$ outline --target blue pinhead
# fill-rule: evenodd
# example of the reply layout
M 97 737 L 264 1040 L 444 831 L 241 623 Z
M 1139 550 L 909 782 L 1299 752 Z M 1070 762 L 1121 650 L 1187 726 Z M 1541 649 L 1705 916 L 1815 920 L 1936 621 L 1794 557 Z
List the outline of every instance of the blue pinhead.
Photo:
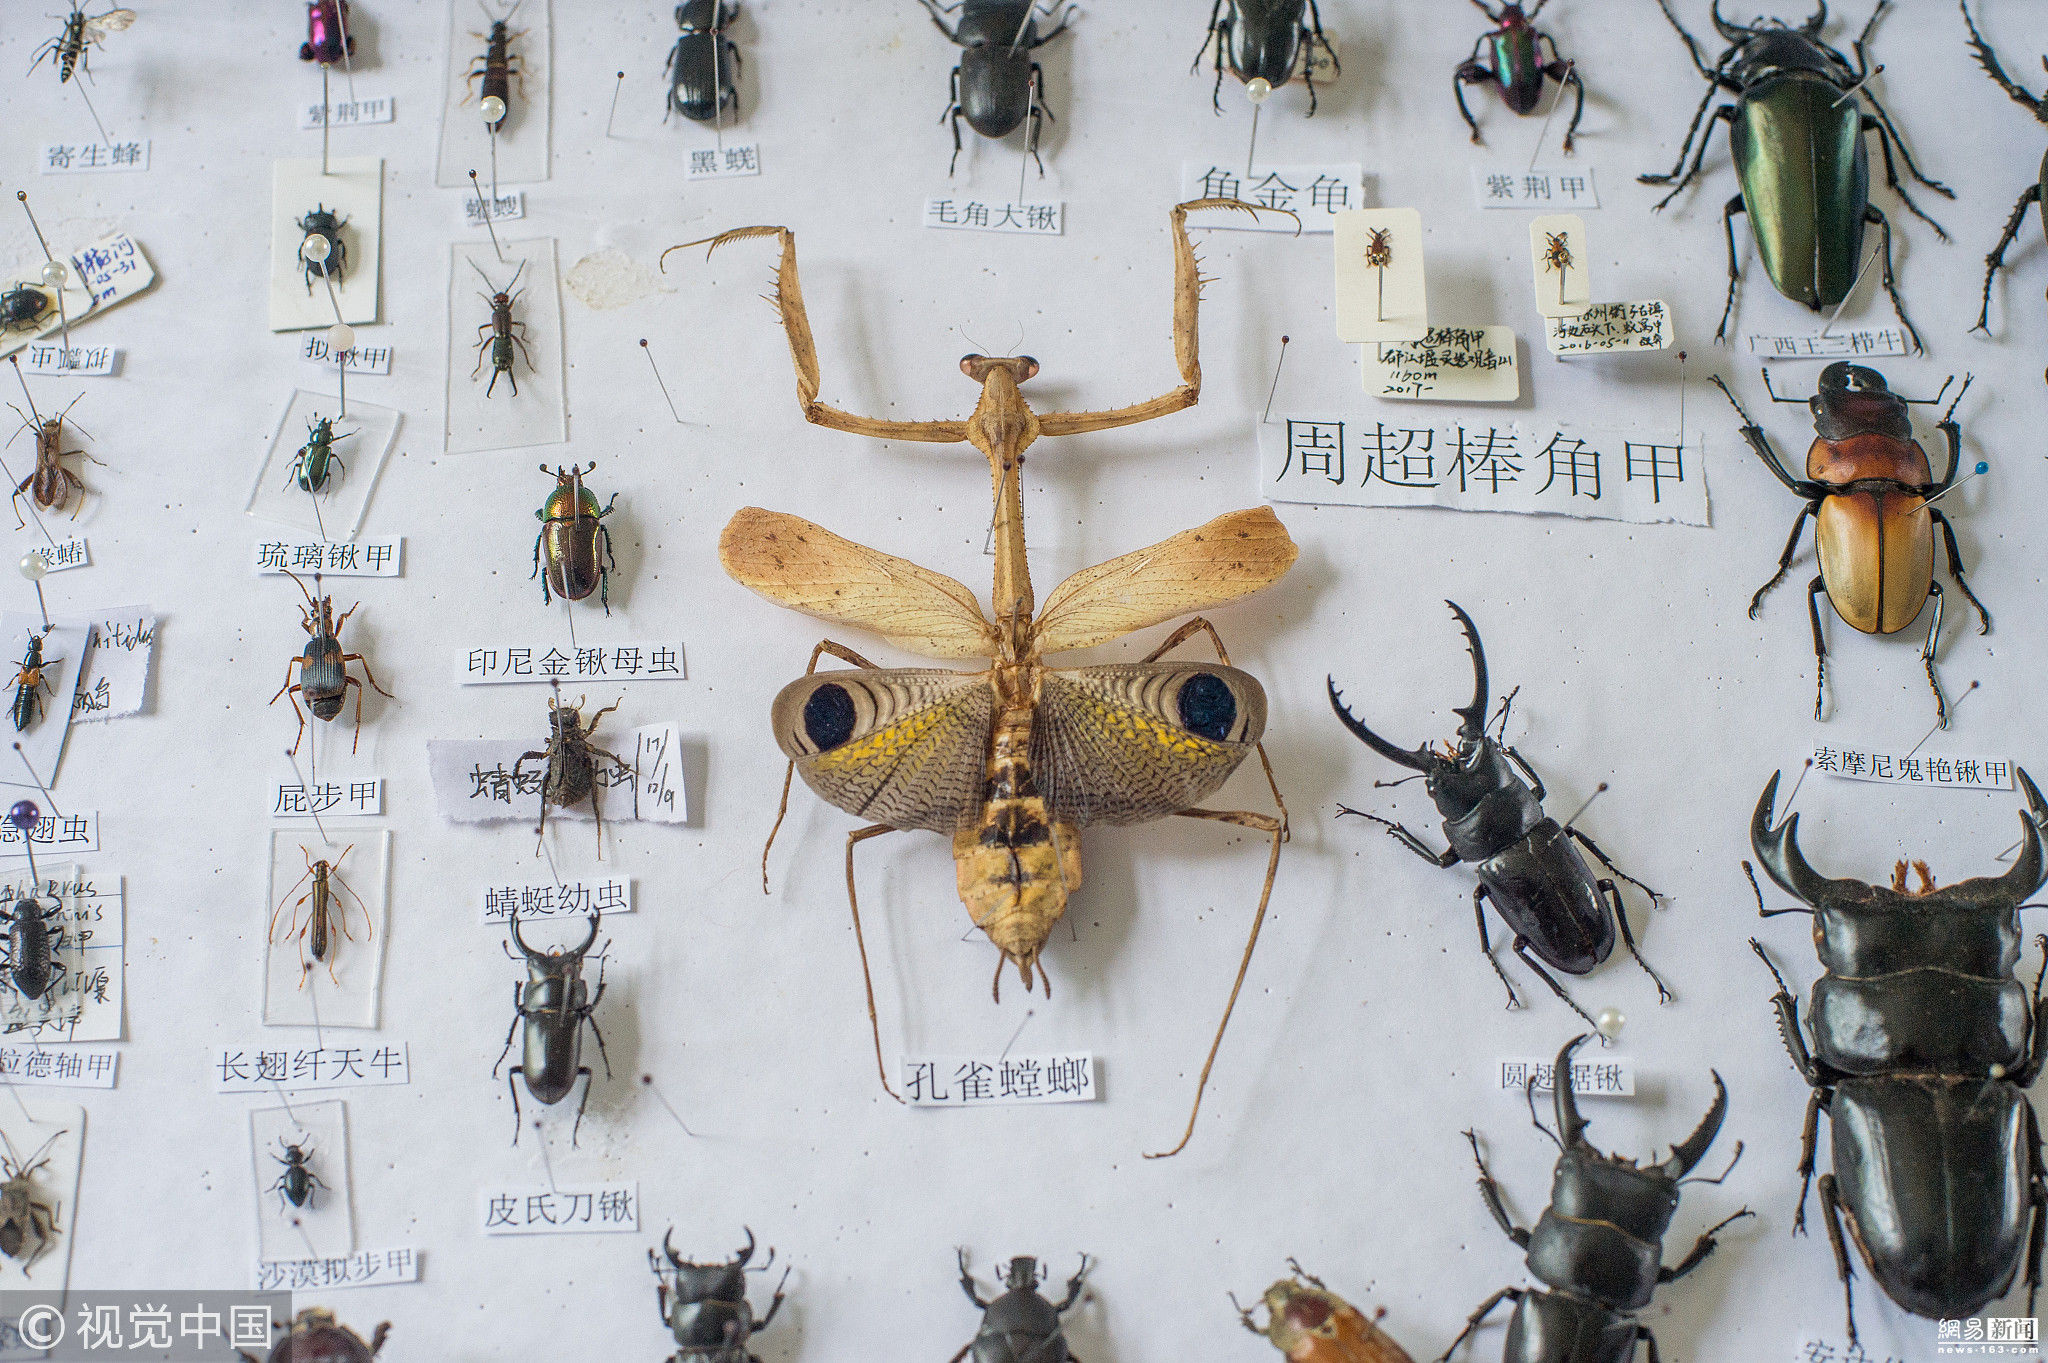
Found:
M 9 823 L 24 832 L 34 827 L 40 819 L 40 810 L 34 802 L 29 800 L 22 800 L 15 803 L 8 811 L 7 818 Z
M 1988 462 L 1980 461 L 1976 464 L 1974 472 L 1980 475 L 1987 473 L 1989 467 Z

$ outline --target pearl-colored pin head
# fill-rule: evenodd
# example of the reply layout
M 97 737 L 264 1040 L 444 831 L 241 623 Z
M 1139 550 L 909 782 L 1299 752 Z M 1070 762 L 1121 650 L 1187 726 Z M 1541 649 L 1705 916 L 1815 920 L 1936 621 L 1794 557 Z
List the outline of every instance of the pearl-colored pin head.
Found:
M 62 261 L 51 259 L 42 267 L 41 276 L 44 282 L 55 288 L 63 289 L 68 277 L 68 270 Z
M 300 252 L 303 259 L 315 265 L 323 265 L 331 255 L 332 244 L 324 234 L 312 233 L 307 235 L 301 243 Z
M 326 339 L 331 355 L 338 357 L 354 349 L 355 335 L 353 328 L 343 323 L 337 323 L 326 331 Z
M 1619 1009 L 1611 1007 L 1602 1010 L 1596 1015 L 1595 1024 L 1600 1035 L 1610 1041 L 1616 1039 L 1623 1029 L 1626 1021 L 1625 1016 Z
M 494 129 L 506 117 L 507 107 L 505 101 L 497 95 L 483 97 L 479 104 L 479 109 L 486 124 Z
M 32 583 L 39 582 L 48 571 L 48 566 L 43 558 L 38 554 L 31 552 L 23 556 L 18 565 L 21 575 Z
M 1267 100 L 1273 92 L 1272 84 L 1263 77 L 1256 77 L 1246 82 L 1246 93 L 1249 101 L 1255 105 L 1261 104 Z

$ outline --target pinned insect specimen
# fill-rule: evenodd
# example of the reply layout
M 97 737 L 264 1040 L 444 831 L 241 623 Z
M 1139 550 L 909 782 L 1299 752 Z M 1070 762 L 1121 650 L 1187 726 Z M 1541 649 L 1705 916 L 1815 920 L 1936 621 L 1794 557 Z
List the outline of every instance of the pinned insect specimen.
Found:
M 987 660 L 982 672 L 879 668 L 839 642 L 820 642 L 803 677 L 776 697 L 771 722 L 790 764 L 823 799 L 873 821 L 848 835 L 848 892 L 862 958 L 878 1070 L 889 1093 L 852 874 L 853 848 L 883 833 L 920 828 L 951 837 L 962 903 L 1000 952 L 996 980 L 1007 962 L 1032 987 L 1046 939 L 1081 881 L 1080 830 L 1092 824 L 1137 824 L 1173 815 L 1231 824 L 1271 838 L 1265 880 L 1238 973 L 1198 1084 L 1183 1149 L 1259 935 L 1288 825 L 1261 742 L 1267 704 L 1259 682 L 1233 666 L 1212 624 L 1196 615 L 1137 663 L 1053 669 L 1044 656 L 1095 645 L 1248 595 L 1283 576 L 1298 552 L 1269 507 L 1240 511 L 1074 575 L 1054 590 L 1038 613 L 1025 552 L 1020 472 L 1024 451 L 1040 436 L 1098 431 L 1150 420 L 1194 405 L 1199 395 L 1197 264 L 1184 227 L 1188 212 L 1214 207 L 1253 211 L 1235 200 L 1198 200 L 1171 211 L 1175 245 L 1175 347 L 1183 384 L 1161 396 L 1124 409 L 1035 414 L 1018 388 L 1039 370 L 1033 358 L 966 356 L 959 364 L 982 393 L 967 421 L 894 421 L 851 415 L 820 402 L 817 354 L 799 287 L 793 234 L 780 227 L 739 228 L 710 244 L 774 234 L 783 244 L 776 299 L 788 334 L 804 416 L 816 424 L 879 438 L 972 445 L 987 456 L 994 487 L 994 619 L 984 616 L 970 589 L 952 578 L 842 538 L 797 517 L 746 507 L 721 534 L 720 560 L 731 577 L 772 600 L 828 621 L 871 629 L 896 646 L 930 658 Z M 1256 750 L 1280 814 L 1198 808 Z M 1222 666 L 1159 660 L 1195 635 L 1207 635 Z M 828 653 L 855 668 L 816 675 L 817 659 Z
M 284 1167 L 269 1191 L 279 1194 L 279 1211 L 282 1216 L 287 1205 L 296 1208 L 317 1208 L 317 1191 L 328 1187 L 311 1168 L 312 1142 L 289 1143 L 281 1135 L 277 1140 L 284 1154 L 271 1156 Z
M 336 433 L 333 428 L 333 418 L 316 417 L 308 419 L 309 437 L 289 466 L 287 486 L 295 481 L 300 488 L 310 494 L 318 494 L 326 489 L 334 467 L 346 473 L 346 464 L 333 448 L 338 441 L 359 432 L 353 430 Z
M 304 988 L 315 962 L 328 966 L 331 981 L 339 985 L 333 960 L 338 947 L 337 937 L 355 942 L 347 922 L 348 903 L 337 897 L 336 890 L 346 894 L 361 914 L 366 927 L 366 942 L 374 933 L 374 923 L 367 906 L 341 876 L 338 867 L 352 849 L 352 843 L 331 861 L 311 858 L 310 851 L 301 845 L 308 869 L 282 896 L 273 912 L 267 935 L 273 944 L 292 939 L 299 943 L 301 970 L 300 988 Z M 292 905 L 291 914 L 279 934 L 280 919 L 284 917 L 285 903 L 310 878 L 311 883 Z M 306 909 L 302 924 L 301 909 Z
M 1568 275 L 1575 262 L 1567 232 L 1546 232 L 1543 256 L 1545 272 L 1556 272 L 1559 277 L 1559 289 L 1558 302 L 1561 307 L 1566 302 L 1566 286 Z
M 486 358 L 492 366 L 492 376 L 485 395 L 490 396 L 500 375 L 508 378 L 514 398 L 519 395 L 512 361 L 515 344 L 531 372 L 533 366 L 526 339 L 526 323 L 512 319 L 512 308 L 525 291 L 514 287 L 526 263 L 522 260 L 504 290 L 495 290 L 485 272 L 471 260 L 472 267 L 494 292 L 482 295 L 490 310 L 490 320 L 476 327 L 481 336 L 476 345 L 480 357 L 472 375 L 473 380 L 480 374 Z
M 40 45 L 33 54 L 30 71 L 47 60 L 59 71 L 60 84 L 69 82 L 75 71 L 89 78 L 89 54 L 91 49 L 102 45 L 107 35 L 127 29 L 137 18 L 134 10 L 116 8 L 94 16 L 86 15 L 77 0 L 73 0 L 72 7 L 59 34 Z
M 266 1360 L 260 1360 L 243 1350 L 236 1350 L 245 1363 L 370 1363 L 381 1350 L 391 1328 L 388 1321 L 377 1326 L 370 1341 L 365 1341 L 350 1328 L 339 1324 L 335 1315 L 325 1308 L 309 1307 L 300 1311 L 288 1325 L 277 1323 L 273 1328 L 285 1330 L 286 1334 L 272 1348 Z
M 15 331 L 33 332 L 44 325 L 46 317 L 58 307 L 58 295 L 55 289 L 22 280 L 0 292 L 0 335 Z
M 77 456 L 99 463 L 103 462 L 84 450 L 63 448 L 64 424 L 71 410 L 83 398 L 82 394 L 58 414 L 44 418 L 32 408 L 28 416 L 10 405 L 24 423 L 9 443 L 24 430 L 33 432 L 36 442 L 36 462 L 34 470 L 16 485 L 11 500 L 17 515 L 17 529 L 27 524 L 20 515 L 19 501 L 25 495 L 31 496 L 35 504 L 47 510 L 60 511 L 69 505 L 75 492 L 80 505 L 71 512 L 75 520 L 88 490 L 79 474 L 60 463 L 63 458 Z
M 1472 56 L 1454 72 L 1454 93 L 1460 112 L 1470 128 L 1473 145 L 1484 141 L 1463 94 L 1465 84 L 1493 84 L 1511 111 L 1524 116 L 1536 110 L 1547 78 L 1560 84 L 1559 99 L 1565 86 L 1575 89 L 1576 106 L 1564 137 L 1563 152 L 1571 155 L 1576 133 L 1585 108 L 1585 89 L 1573 62 L 1562 58 L 1551 35 L 1537 28 L 1533 22 L 1549 0 L 1537 0 L 1531 7 L 1505 0 L 1496 11 L 1483 0 L 1472 0 L 1496 27 L 1476 40 Z M 1491 58 L 1490 66 L 1479 59 L 1483 48 Z M 1543 46 L 1548 45 L 1550 60 L 1544 61 Z
M 334 211 L 325 209 L 324 204 L 316 204 L 316 208 L 302 216 L 295 224 L 303 234 L 299 253 L 308 294 L 312 294 L 315 277 L 339 283 L 345 277 L 347 266 L 347 246 L 341 232 L 347 225 L 348 219 L 337 217 Z M 316 237 L 325 243 L 325 249 L 316 246 L 309 252 L 306 245 Z
M 1213 43 L 1216 78 L 1211 101 L 1217 113 L 1221 113 L 1220 93 L 1226 68 L 1244 83 L 1255 108 L 1277 89 L 1288 84 L 1300 67 L 1310 96 L 1309 117 L 1317 111 L 1316 83 L 1308 78 L 1307 67 L 1319 47 L 1335 72 L 1341 70 L 1335 51 L 1323 32 L 1316 0 L 1215 0 L 1208 28 L 1209 37 L 1189 70 L 1196 70 Z
M 502 126 L 509 110 L 512 76 L 519 79 L 520 98 L 525 98 L 522 56 L 511 51 L 511 45 L 526 34 L 527 30 L 511 31 L 507 23 L 524 1 L 517 0 L 502 19 L 493 20 L 488 34 L 472 33 L 474 37 L 486 43 L 486 50 L 474 60 L 466 78 L 467 89 L 462 103 L 480 94 L 479 105 L 489 131 L 494 137 Z
M 768 1271 L 775 1259 L 773 1247 L 763 1265 L 748 1267 L 757 1245 L 753 1234 L 748 1228 L 748 1244 L 724 1261 L 701 1263 L 683 1259 L 672 1245 L 673 1226 L 665 1235 L 662 1248 L 666 1266 L 651 1248 L 647 1251 L 650 1267 L 657 1279 L 657 1301 L 660 1315 L 679 1347 L 668 1363 L 752 1363 L 745 1343 L 769 1325 L 785 1298 L 780 1283 L 766 1312 L 756 1319 L 747 1295 L 746 1273 Z
M 354 36 L 348 33 L 349 0 L 307 0 L 307 40 L 300 45 L 299 59 L 327 66 L 346 62 L 353 52 L 355 44 Z
M 600 779 L 597 759 L 602 758 L 613 764 L 614 771 L 631 771 L 631 763 L 589 742 L 602 718 L 620 707 L 622 700 L 595 713 L 586 726 L 581 720 L 581 704 L 567 705 L 550 696 L 550 735 L 545 749 L 525 752 L 515 763 L 513 776 L 516 783 L 523 763 L 531 759 L 544 763 L 538 835 L 544 837 L 547 807 L 566 808 L 587 800 L 597 826 L 598 848 L 602 856 L 602 815 L 598 793 L 607 782 Z
M 1377 320 L 1384 322 L 1384 283 L 1385 271 L 1392 262 L 1394 255 L 1390 228 L 1370 228 L 1364 259 L 1367 266 L 1377 271 Z
M 610 1079 L 609 1060 L 593 1014 L 605 991 L 603 951 L 599 952 L 600 973 L 593 992 L 582 977 L 584 962 L 597 938 L 601 915 L 594 913 L 589 918 L 589 935 L 581 945 L 550 952 L 533 950 L 521 937 L 515 908 L 510 916 L 510 933 L 528 969 L 528 980 L 515 985 L 515 1015 L 493 1074 L 509 1053 L 514 1036 L 522 1037 L 522 1061 L 506 1075 L 515 1115 L 515 1146 L 522 1123 L 517 1085 L 522 1078 L 530 1095 L 547 1107 L 561 1102 L 581 1079 L 585 1081 L 571 1134 L 574 1145 L 594 1075 L 588 1066 L 580 1064 L 580 1039 L 583 1026 L 589 1025 Z
M 64 967 L 55 955 L 65 936 L 60 919 L 64 909 L 63 900 L 55 898 L 46 906 L 32 894 L 16 898 L 10 911 L 0 911 L 0 921 L 6 925 L 7 958 L 0 961 L 15 989 L 29 1001 L 41 1000 L 64 975 Z
M 1262 1294 L 1268 1322 L 1262 1327 L 1253 1320 L 1253 1308 L 1237 1307 L 1244 1328 L 1269 1341 L 1293 1363 L 1413 1363 L 1409 1354 L 1377 1325 L 1377 1318 L 1384 1315 L 1384 1307 L 1371 1318 L 1327 1288 L 1325 1284 L 1290 1258 L 1291 1277 L 1277 1280 Z
M 0 1129 L 0 1144 L 5 1146 L 5 1156 L 0 1158 L 0 1253 L 19 1262 L 26 1278 L 35 1264 L 52 1248 L 53 1239 L 62 1229 L 57 1220 L 57 1205 L 42 1200 L 35 1185 L 35 1175 L 50 1164 L 49 1151 L 67 1131 L 58 1131 L 26 1161 L 21 1161 L 5 1131 Z
M 1038 1290 L 1046 1272 L 1032 1256 L 1015 1256 L 1009 1261 L 1003 1283 L 1006 1290 L 991 1299 L 984 1299 L 968 1268 L 965 1249 L 957 1251 L 962 1291 L 983 1314 L 976 1336 L 956 1354 L 950 1363 L 963 1363 L 971 1353 L 973 1363 L 1079 1363 L 1069 1349 L 1063 1331 L 1062 1318 L 1079 1302 L 1092 1261 L 1084 1252 L 1078 1270 L 1068 1282 L 1062 1300 L 1054 1302 Z
M 607 615 L 609 575 L 616 566 L 608 530 L 602 524 L 602 518 L 612 513 L 618 493 L 600 510 L 595 494 L 582 484 L 583 476 L 595 468 L 594 460 L 588 465 L 553 469 L 557 484 L 534 514 L 543 523 L 535 543 L 533 576 L 541 576 L 545 605 L 556 595 L 567 601 L 584 600 L 594 592 L 598 593 Z M 551 472 L 543 463 L 541 472 Z
M 664 72 L 670 79 L 663 122 L 672 112 L 699 123 L 718 122 L 727 109 L 737 109 L 738 95 L 735 81 L 742 63 L 739 49 L 725 34 L 738 15 L 738 6 L 728 0 L 683 0 L 673 12 L 680 33 L 665 63 Z
M 29 632 L 26 648 L 15 678 L 9 683 L 15 690 L 11 708 L 12 719 L 17 732 L 25 731 L 41 720 L 45 712 L 45 698 L 52 693 L 45 673 L 63 660 L 58 658 L 44 659 L 42 649 L 48 630 L 41 634 Z
M 352 752 L 358 750 L 364 683 L 348 673 L 348 663 L 358 663 L 370 685 L 387 698 L 396 698 L 377 683 L 363 654 L 343 652 L 337 634 L 359 605 L 334 617 L 331 595 L 314 596 L 294 574 L 289 574 L 307 599 L 302 609 L 302 626 L 310 638 L 302 651 L 287 664 L 287 681 L 269 703 L 288 696 L 300 723 L 291 752 L 294 756 L 306 730 L 306 715 L 299 709 L 298 698 L 303 696 L 314 717 L 324 721 L 335 720 L 344 706 L 348 687 L 358 688 Z M 294 667 L 298 668 L 298 681 L 292 680 Z
M 1028 121 L 1026 148 L 1044 175 L 1037 148 L 1043 119 L 1054 117 L 1046 104 L 1042 68 L 1032 55 L 1036 49 L 1066 30 L 1074 12 L 1071 5 L 1051 30 L 1039 32 L 1039 0 L 967 0 L 943 8 L 933 0 L 922 0 L 934 23 L 963 52 L 951 75 L 950 102 L 940 121 L 950 120 L 955 147 L 948 175 L 952 173 L 962 149 L 960 123 L 963 117 L 979 136 L 1001 139 Z M 943 15 L 956 8 L 960 18 L 949 29 Z

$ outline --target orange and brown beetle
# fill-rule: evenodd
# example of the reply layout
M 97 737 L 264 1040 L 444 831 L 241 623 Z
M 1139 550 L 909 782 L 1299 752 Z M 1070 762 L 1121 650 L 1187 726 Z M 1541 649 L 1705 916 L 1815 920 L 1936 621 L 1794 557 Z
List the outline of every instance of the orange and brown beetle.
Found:
M 1813 517 L 1820 571 L 1809 584 L 1809 610 L 1817 661 L 1815 719 L 1821 718 L 1827 652 L 1817 600 L 1825 592 L 1839 617 L 1862 633 L 1888 635 L 1902 631 L 1917 619 L 1931 596 L 1935 605 L 1922 657 L 1941 727 L 1947 726 L 1948 708 L 1933 666 L 1942 618 L 1942 585 L 1934 580 L 1935 530 L 1940 527 L 1950 576 L 1980 614 L 1980 634 L 1990 630 L 1989 614 L 1968 586 L 1952 523 L 1929 504 L 1957 484 L 1962 435 L 1953 411 L 1970 385 L 1969 376 L 1937 427 L 1947 440 L 1948 458 L 1944 476 L 1934 479 L 1928 454 L 1914 437 L 1907 405 L 1939 403 L 1949 383 L 1931 400 L 1904 399 L 1891 391 L 1877 370 L 1837 361 L 1822 371 L 1816 395 L 1804 400 L 1813 414 L 1817 434 L 1808 452 L 1805 479 L 1793 478 L 1764 433 L 1718 376 L 1714 379 L 1742 417 L 1744 437 L 1769 470 L 1805 503 L 1781 557 L 1777 573 L 1753 597 L 1749 613 L 1754 619 L 1764 597 L 1789 571 L 1806 518 Z M 1774 402 L 1802 402 L 1776 394 L 1765 371 L 1765 386 Z
M 1375 1323 L 1380 1311 L 1372 1319 L 1334 1293 L 1291 1258 L 1287 1262 L 1294 1276 L 1276 1281 L 1262 1296 L 1269 1317 L 1263 1329 L 1253 1321 L 1251 1309 L 1237 1307 L 1244 1328 L 1271 1341 L 1293 1363 L 1413 1363 L 1410 1355 Z

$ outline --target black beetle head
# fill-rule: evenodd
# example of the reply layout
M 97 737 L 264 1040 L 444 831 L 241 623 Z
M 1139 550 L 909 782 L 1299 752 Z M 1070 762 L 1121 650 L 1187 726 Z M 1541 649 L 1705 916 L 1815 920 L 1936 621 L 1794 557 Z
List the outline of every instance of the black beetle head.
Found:
M 536 980 L 572 974 L 596 940 L 602 915 L 593 912 L 589 919 L 589 931 L 585 941 L 580 945 L 551 952 L 537 951 L 525 943 L 521 935 L 515 906 L 510 915 L 509 927 L 512 939 L 527 962 L 531 976 Z
M 757 1245 L 751 1229 L 747 1229 L 748 1243 L 723 1263 L 702 1264 L 683 1259 L 672 1246 L 673 1226 L 665 1233 L 662 1248 L 669 1262 L 678 1301 L 698 1302 L 715 1300 L 733 1302 L 744 1301 L 746 1290 L 745 1271 Z
M 1727 1112 L 1727 1089 L 1716 1071 L 1712 1075 L 1717 1093 L 1713 1103 L 1694 1131 L 1660 1163 L 1638 1165 L 1634 1159 L 1599 1152 L 1584 1135 L 1588 1124 L 1579 1111 L 1570 1076 L 1573 1056 L 1592 1034 L 1582 1034 L 1566 1043 L 1555 1061 L 1552 1080 L 1561 1152 L 1554 1179 L 1551 1205 L 1561 1214 L 1576 1220 L 1608 1221 L 1645 1240 L 1660 1239 L 1678 1205 L 1680 1181 L 1698 1164 L 1715 1139 Z
M 1731 44 L 1741 45 L 1756 37 L 1776 31 L 1794 31 L 1808 38 L 1817 38 L 1826 24 L 1828 13 L 1826 0 L 1820 0 L 1816 12 L 1795 30 L 1781 19 L 1757 16 L 1751 25 L 1746 26 L 1733 23 L 1723 17 L 1720 11 L 1720 0 L 1714 0 L 1711 10 L 1712 21 L 1722 37 Z
M 1015 1256 L 1009 1262 L 1005 1276 L 1005 1285 L 1012 1290 L 1034 1290 L 1042 1277 L 1037 1260 L 1032 1256 Z
M 1906 400 L 1891 390 L 1882 374 L 1869 367 L 1838 360 L 1822 370 L 1816 394 L 1807 402 L 1819 436 L 1829 440 L 1841 440 L 1857 434 L 1873 433 L 1910 440 L 1912 428 Z
M 1460 769 L 1476 769 L 1485 749 L 1485 723 L 1489 693 L 1488 673 L 1482 643 L 1472 619 L 1454 602 L 1446 601 L 1467 637 L 1475 678 L 1475 690 L 1471 704 L 1453 710 L 1461 719 L 1454 750 L 1447 754 L 1425 745 L 1412 751 L 1401 749 L 1378 735 L 1349 712 L 1331 678 L 1328 682 L 1331 703 L 1339 718 L 1353 734 L 1382 756 L 1402 766 L 1429 776 L 1432 784 Z

